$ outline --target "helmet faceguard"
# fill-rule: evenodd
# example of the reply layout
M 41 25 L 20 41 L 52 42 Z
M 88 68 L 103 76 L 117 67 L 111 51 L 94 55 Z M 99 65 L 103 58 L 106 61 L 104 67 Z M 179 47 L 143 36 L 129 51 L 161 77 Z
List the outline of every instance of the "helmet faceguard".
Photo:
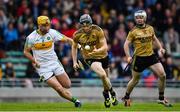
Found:
M 42 35 L 46 34 L 49 30 L 50 28 L 50 19 L 46 16 L 40 16 L 37 18 L 38 28 Z
M 89 33 L 91 31 L 92 21 L 92 20 L 89 14 L 83 14 L 80 18 L 79 22 L 83 30 L 87 33 Z
M 91 25 L 92 24 L 92 20 L 89 14 L 83 14 L 80 18 L 79 23 L 82 25 L 87 25 L 87 24 Z
M 143 10 L 139 10 L 134 13 L 134 18 L 137 25 L 141 26 L 145 24 L 147 17 L 147 15 L 145 11 Z M 142 22 L 141 19 L 145 20 Z M 139 20 L 140 20 L 140 21 L 139 22 Z

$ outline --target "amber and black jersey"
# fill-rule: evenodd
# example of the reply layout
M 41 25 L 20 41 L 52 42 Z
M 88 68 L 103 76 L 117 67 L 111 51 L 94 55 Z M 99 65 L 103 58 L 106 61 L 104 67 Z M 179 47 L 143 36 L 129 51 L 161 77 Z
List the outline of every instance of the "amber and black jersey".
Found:
M 152 26 L 145 24 L 147 25 L 144 28 L 140 28 L 136 26 L 130 31 L 127 37 L 127 40 L 131 41 L 135 49 L 134 53 L 135 53 L 136 56 L 152 56 L 150 55 L 154 54 L 153 49 L 153 39 L 155 35 L 155 34 L 154 30 Z
M 98 26 L 97 25 L 93 25 L 91 27 L 91 31 L 89 33 L 83 32 L 85 31 L 81 28 L 77 31 L 75 33 L 73 38 L 74 42 L 80 44 L 81 46 L 81 53 L 85 59 L 101 59 L 106 57 L 108 53 L 106 52 L 108 51 L 105 51 L 98 55 L 94 55 L 93 57 L 89 57 L 87 54 L 90 52 L 96 47 L 97 49 L 101 47 L 102 45 L 100 43 L 100 39 L 104 39 L 105 38 L 103 30 Z M 91 46 L 90 47 L 90 50 L 86 50 L 85 47 L 87 45 Z

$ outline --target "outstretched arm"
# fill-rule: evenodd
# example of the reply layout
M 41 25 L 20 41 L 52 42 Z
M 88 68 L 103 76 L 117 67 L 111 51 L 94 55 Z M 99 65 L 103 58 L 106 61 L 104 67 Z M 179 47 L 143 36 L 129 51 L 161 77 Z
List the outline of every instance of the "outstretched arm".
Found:
M 72 41 L 73 41 L 70 37 L 66 37 L 68 36 L 62 34 L 56 30 L 52 30 L 53 34 L 53 39 L 54 41 L 58 41 L 67 42 L 72 46 Z
M 74 41 L 70 38 L 64 35 L 64 38 L 61 40 L 67 42 L 72 46 L 73 42 Z

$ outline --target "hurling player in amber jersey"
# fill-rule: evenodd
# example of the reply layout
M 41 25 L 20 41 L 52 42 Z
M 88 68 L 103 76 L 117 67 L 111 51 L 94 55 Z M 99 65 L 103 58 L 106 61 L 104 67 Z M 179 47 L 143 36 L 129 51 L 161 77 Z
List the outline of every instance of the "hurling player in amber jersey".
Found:
M 146 21 L 147 16 L 145 11 L 143 10 L 139 10 L 134 13 L 134 17 L 136 24 L 136 26 L 130 31 L 124 44 L 124 49 L 127 59 L 128 63 L 131 63 L 132 61 L 132 78 L 129 82 L 127 86 L 126 92 L 124 97 L 122 98 L 124 102 L 125 106 L 130 106 L 130 95 L 133 89 L 139 81 L 141 72 L 147 68 L 149 68 L 157 75 L 159 79 L 158 82 L 159 98 L 158 103 L 162 104 L 166 106 L 172 106 L 168 102 L 164 97 L 165 86 L 166 82 L 166 75 L 163 67 L 156 56 L 153 51 L 153 42 L 155 42 L 159 48 L 159 51 L 162 56 L 165 52 L 155 34 L 153 27 L 145 23 Z M 133 60 L 132 57 L 130 56 L 129 45 L 131 44 L 133 44 L 135 50 L 134 53 Z
M 92 24 L 92 20 L 90 16 L 91 15 L 85 14 L 80 17 L 80 29 L 74 33 L 73 42 L 72 53 L 73 61 L 73 65 L 75 70 L 79 68 L 80 66 L 80 65 L 77 61 L 77 53 L 78 45 L 82 46 L 81 47 L 80 51 L 83 57 L 86 64 L 101 78 L 104 88 L 103 95 L 105 99 L 104 105 L 108 108 L 111 104 L 111 99 L 113 105 L 117 105 L 118 103 L 117 98 L 116 100 L 116 95 L 113 89 L 110 81 L 108 77 L 109 67 L 109 60 L 107 48 L 107 44 L 105 36 L 103 31 L 99 26 Z M 109 94 L 110 92 L 110 96 Z
M 27 35 L 26 42 L 24 48 L 24 53 L 27 58 L 31 61 L 32 61 L 33 66 L 35 67 L 39 75 L 41 80 L 43 80 L 51 87 L 61 96 L 66 99 L 74 103 L 75 105 L 75 107 L 80 107 L 81 105 L 80 101 L 71 95 L 70 91 L 68 89 L 70 88 L 71 84 L 71 82 L 61 63 L 58 59 L 56 54 L 54 50 L 54 42 L 59 41 L 63 41 L 67 42 L 72 45 L 72 39 L 69 38 L 55 30 L 50 28 L 50 19 L 46 16 L 40 16 L 37 18 L 38 28 L 38 29 L 34 31 L 28 36 Z M 33 55 L 30 53 L 32 50 Z

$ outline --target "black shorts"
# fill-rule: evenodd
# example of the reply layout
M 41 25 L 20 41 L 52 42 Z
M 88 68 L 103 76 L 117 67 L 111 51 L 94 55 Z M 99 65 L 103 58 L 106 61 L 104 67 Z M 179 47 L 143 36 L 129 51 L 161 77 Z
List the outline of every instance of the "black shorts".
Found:
M 98 59 L 86 59 L 84 60 L 87 65 L 90 66 L 92 66 L 90 65 L 94 62 L 101 62 L 103 68 L 105 69 L 109 68 L 109 56 L 104 57 L 106 58 Z
M 159 58 L 154 54 L 150 56 L 135 56 L 133 62 L 133 66 L 132 66 L 134 71 L 139 72 L 141 72 L 147 68 L 152 65 L 161 62 L 157 59 Z

